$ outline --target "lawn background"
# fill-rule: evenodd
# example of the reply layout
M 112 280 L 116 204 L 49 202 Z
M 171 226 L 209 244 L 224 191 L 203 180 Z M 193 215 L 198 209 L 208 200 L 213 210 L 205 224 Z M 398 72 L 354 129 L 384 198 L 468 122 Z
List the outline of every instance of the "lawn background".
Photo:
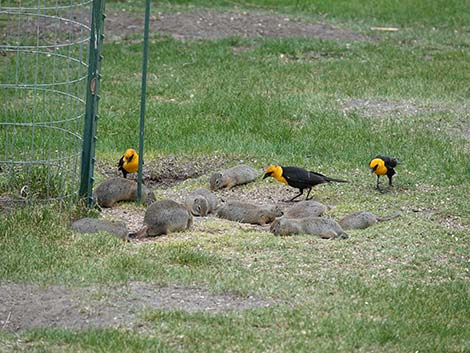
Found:
M 243 295 L 257 295 L 283 301 L 279 306 L 224 314 L 190 313 L 154 310 L 143 314 L 144 332 L 92 329 L 82 332 L 46 329 L 14 334 L 0 332 L 1 351 L 228 352 L 470 352 L 469 230 L 470 226 L 470 165 L 468 136 L 470 64 L 470 16 L 466 1 L 220 1 L 198 1 L 153 2 L 152 11 L 189 11 L 200 7 L 241 11 L 270 11 L 314 22 L 319 21 L 377 37 L 375 41 L 337 41 L 285 38 L 229 38 L 220 40 L 179 42 L 166 35 L 153 35 L 150 49 L 145 151 L 146 163 L 168 156 L 202 159 L 215 154 L 249 161 L 261 169 L 272 163 L 299 165 L 352 181 L 350 186 L 318 189 L 319 198 L 336 204 L 335 215 L 363 208 L 378 213 L 402 211 L 402 218 L 361 231 L 352 231 L 348 241 L 326 241 L 306 236 L 283 239 L 255 231 L 235 232 L 218 236 L 208 233 L 195 234 L 191 239 L 171 238 L 167 241 L 136 247 L 106 235 L 86 236 L 71 233 L 66 223 L 51 210 L 21 211 L 0 220 L 0 279 L 6 281 L 85 286 L 139 281 L 206 286 L 216 292 L 233 291 Z M 105 44 L 97 151 L 98 163 L 111 166 L 128 146 L 137 146 L 141 59 L 141 43 L 138 37 Z M 409 102 L 422 107 L 416 115 L 384 114 L 373 117 L 343 112 L 341 105 L 352 100 L 383 100 Z M 375 179 L 368 173 L 367 163 L 377 152 L 397 156 L 402 160 L 394 191 L 382 194 L 374 190 Z M 143 12 L 143 3 L 107 1 L 107 11 Z M 372 26 L 394 26 L 401 30 L 391 33 L 371 32 Z M 306 60 L 308 52 L 327 54 L 325 60 Z M 251 49 L 234 56 L 233 48 L 244 45 Z

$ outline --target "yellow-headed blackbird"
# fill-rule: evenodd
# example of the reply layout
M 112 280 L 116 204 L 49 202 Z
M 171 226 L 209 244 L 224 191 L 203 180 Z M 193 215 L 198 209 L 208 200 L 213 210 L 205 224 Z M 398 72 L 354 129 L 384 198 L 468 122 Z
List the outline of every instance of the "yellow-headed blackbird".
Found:
M 387 175 L 389 181 L 389 185 L 392 186 L 392 178 L 396 173 L 394 169 L 398 164 L 397 159 L 386 156 L 378 155 L 369 163 L 369 167 L 371 170 L 371 172 L 377 175 L 377 182 L 376 186 L 379 190 L 379 180 L 381 175 Z
M 284 167 L 275 165 L 272 165 L 266 169 L 263 179 L 267 177 L 272 177 L 279 181 L 288 185 L 299 189 L 300 193 L 294 196 L 290 201 L 294 200 L 303 194 L 303 189 L 308 189 L 306 200 L 309 200 L 309 195 L 313 186 L 324 183 L 331 182 L 349 182 L 344 180 L 331 178 L 316 172 L 310 171 L 294 166 L 288 166 Z
M 127 149 L 124 154 L 120 159 L 118 165 L 118 170 L 122 171 L 124 179 L 125 178 L 126 178 L 128 173 L 133 173 L 137 172 L 138 168 L 138 165 L 139 157 L 137 153 L 134 149 Z

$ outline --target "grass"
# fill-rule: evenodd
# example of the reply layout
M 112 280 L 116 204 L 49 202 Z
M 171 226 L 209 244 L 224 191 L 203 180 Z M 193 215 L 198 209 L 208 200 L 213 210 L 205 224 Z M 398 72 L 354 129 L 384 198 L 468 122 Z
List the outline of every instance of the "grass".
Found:
M 285 303 L 270 309 L 257 309 L 227 314 L 190 314 L 182 312 L 150 311 L 144 313 L 145 333 L 139 335 L 129 332 L 116 338 L 117 330 L 93 330 L 82 332 L 47 330 L 27 332 L 17 336 L 2 334 L 3 339 L 23 349 L 30 346 L 20 342 L 31 342 L 38 350 L 93 351 L 99 348 L 105 351 L 166 351 L 225 351 L 231 348 L 236 351 L 368 351 L 372 350 L 389 351 L 416 350 L 465 352 L 468 348 L 468 273 L 464 270 L 469 241 L 464 232 L 436 230 L 432 224 L 415 219 L 412 228 L 402 224 L 367 229 L 346 242 L 327 242 L 307 237 L 284 239 L 254 232 L 231 234 L 215 237 L 205 233 L 186 241 L 176 236 L 168 241 L 135 247 L 103 234 L 99 236 L 85 236 L 71 235 L 66 227 L 58 225 L 55 232 L 37 230 L 26 216 L 17 215 L 14 223 L 11 219 L 3 227 L 2 253 L 12 257 L 4 257 L 1 278 L 17 281 L 87 285 L 91 283 L 113 283 L 133 279 L 160 283 L 205 284 L 217 291 L 233 291 L 270 297 Z M 54 217 L 46 212 L 34 216 L 33 221 L 41 220 L 58 224 Z M 19 227 L 25 231 L 20 238 L 14 237 L 11 231 Z M 414 233 L 416 225 L 422 228 L 420 235 Z
M 239 0 L 223 0 L 215 2 L 208 0 L 169 0 L 157 2 L 154 7 L 160 9 L 173 9 L 177 6 L 182 11 L 199 7 L 226 9 L 240 8 L 249 10 L 268 11 L 280 11 L 301 16 L 320 16 L 333 21 L 337 20 L 373 24 L 373 25 L 382 24 L 404 26 L 423 26 L 449 28 L 469 29 L 465 3 L 457 0 L 446 1 L 439 0 L 429 4 L 414 0 L 405 2 L 380 0 L 374 1 L 355 0 L 351 1 L 343 0 L 332 2 L 321 0 L 298 1 L 294 0 L 257 0 L 253 1 Z M 130 1 L 118 1 L 112 4 L 117 8 L 135 10 L 142 10 L 143 6 L 138 3 Z
M 349 45 L 310 40 L 265 40 L 250 53 L 239 56 L 231 55 L 231 46 L 243 44 L 254 45 L 252 41 L 230 40 L 205 43 L 181 43 L 165 38 L 152 45 L 150 51 L 158 54 L 150 63 L 150 72 L 159 72 L 159 68 L 166 69 L 150 80 L 147 127 L 147 136 L 153 136 L 145 143 L 149 150 L 164 153 L 206 153 L 216 150 L 229 153 L 258 155 L 284 163 L 305 163 L 305 157 L 311 157 L 316 165 L 327 165 L 333 159 L 347 160 L 350 167 L 360 168 L 373 150 L 398 155 L 414 170 L 421 168 L 434 170 L 433 176 L 442 180 L 441 168 L 446 169 L 447 177 L 463 179 L 469 172 L 465 150 L 454 149 L 446 160 L 441 158 L 449 143 L 449 137 L 429 133 L 429 120 L 417 119 L 380 119 L 373 121 L 358 119 L 346 119 L 336 105 L 337 99 L 360 98 L 385 98 L 399 100 L 412 100 L 440 105 L 463 106 L 461 95 L 467 91 L 468 76 L 461 69 L 469 66 L 467 57 L 453 55 L 428 63 L 420 63 L 427 50 L 395 47 L 387 43 L 378 45 L 360 43 Z M 138 130 L 138 107 L 129 97 L 128 106 L 134 106 L 121 117 L 107 116 L 106 112 L 124 95 L 139 92 L 139 81 L 124 85 L 120 75 L 117 81 L 103 82 L 103 89 L 116 93 L 113 97 L 103 98 L 104 124 L 118 132 L 127 129 Z M 106 47 L 113 68 L 116 62 L 127 62 L 125 76 L 135 76 L 140 70 L 138 46 L 127 48 L 116 44 Z M 304 53 L 310 51 L 344 53 L 344 59 L 322 62 L 285 64 L 280 58 L 280 54 Z M 113 150 L 136 144 L 136 136 L 131 135 L 116 139 L 116 134 L 105 134 L 100 148 Z M 430 147 L 435 154 L 435 159 L 429 153 Z M 187 53 L 176 58 L 174 53 Z M 220 76 L 222 69 L 227 75 Z M 393 139 L 383 138 L 392 135 Z
M 401 221 L 384 223 L 361 231 L 352 231 L 348 241 L 327 241 L 305 236 L 278 238 L 264 232 L 240 231 L 217 233 L 221 225 L 212 223 L 215 233 L 198 233 L 190 238 L 176 234 L 167 241 L 134 246 L 104 234 L 83 236 L 71 232 L 62 217 L 47 209 L 25 210 L 0 218 L 0 280 L 5 281 L 82 286 L 138 281 L 206 286 L 216 292 L 233 292 L 272 298 L 282 303 L 270 308 L 216 314 L 153 310 L 141 314 L 142 331 L 92 329 L 82 332 L 45 329 L 12 334 L 0 331 L 0 351 L 157 352 L 466 352 L 470 351 L 469 229 L 470 225 L 468 136 L 461 130 L 453 135 L 447 128 L 468 110 L 469 93 L 468 16 L 462 1 L 434 2 L 360 1 L 312 2 L 255 0 L 220 2 L 216 7 L 272 10 L 317 20 L 323 14 L 322 21 L 367 33 L 372 25 L 396 25 L 402 29 L 372 42 L 353 42 L 304 39 L 251 39 L 231 38 L 215 41 L 180 42 L 165 36 L 153 36 L 150 52 L 146 130 L 146 163 L 167 154 L 198 158 L 218 154 L 254 160 L 259 169 L 273 162 L 301 165 L 353 181 L 350 185 L 318 189 L 315 194 L 324 202 L 337 205 L 330 215 L 336 216 L 364 208 L 380 214 L 402 211 Z M 100 163 L 113 164 L 126 147 L 137 146 L 140 84 L 141 45 L 126 41 L 105 44 L 97 153 Z M 388 115 L 366 118 L 359 113 L 342 113 L 341 104 L 352 99 L 382 99 L 410 102 L 427 108 L 412 116 Z M 374 179 L 367 172 L 367 161 L 377 153 L 399 156 L 403 163 L 398 172 L 395 190 L 380 195 L 373 190 Z M 184 10 L 200 6 L 211 7 L 211 2 L 201 0 L 158 3 L 163 9 Z M 135 3 L 110 2 L 106 8 L 140 11 Z M 307 59 L 311 52 L 327 54 L 317 61 Z M 233 47 L 246 46 L 249 50 L 234 55 Z

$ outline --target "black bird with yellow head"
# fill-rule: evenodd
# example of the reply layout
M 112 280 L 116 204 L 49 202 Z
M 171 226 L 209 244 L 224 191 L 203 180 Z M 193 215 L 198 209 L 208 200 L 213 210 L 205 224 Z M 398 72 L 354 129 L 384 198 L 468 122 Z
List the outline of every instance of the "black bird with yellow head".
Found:
M 377 155 L 375 158 L 370 161 L 369 166 L 372 173 L 376 174 L 377 180 L 376 188 L 379 189 L 380 176 L 385 175 L 388 177 L 389 182 L 389 186 L 392 186 L 392 178 L 396 173 L 394 169 L 399 163 L 397 159 L 390 157 L 381 155 Z
M 293 201 L 303 194 L 304 189 L 309 189 L 305 200 L 309 200 L 309 195 L 313 186 L 329 182 L 348 182 L 344 180 L 331 178 L 316 172 L 310 171 L 294 166 L 284 166 L 272 165 L 266 169 L 263 179 L 268 177 L 272 177 L 280 182 L 295 188 L 299 189 L 300 193 L 296 195 L 288 201 Z
M 120 159 L 118 163 L 118 170 L 123 172 L 122 173 L 124 178 L 126 178 L 128 173 L 133 173 L 137 172 L 138 168 L 139 161 L 139 157 L 137 153 L 134 149 L 131 148 L 126 150 L 124 154 Z

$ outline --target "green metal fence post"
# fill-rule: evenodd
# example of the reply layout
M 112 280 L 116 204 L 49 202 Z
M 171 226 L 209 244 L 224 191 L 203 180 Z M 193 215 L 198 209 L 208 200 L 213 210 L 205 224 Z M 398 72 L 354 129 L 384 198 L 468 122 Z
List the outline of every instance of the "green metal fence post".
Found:
M 95 159 L 96 129 L 96 124 L 98 117 L 97 113 L 98 103 L 100 98 L 98 94 L 99 90 L 101 76 L 100 71 L 102 58 L 101 54 L 102 42 L 104 37 L 103 30 L 105 16 L 104 12 L 105 6 L 105 0 L 94 0 L 92 7 L 92 16 L 89 47 L 88 70 L 87 78 L 85 115 L 81 164 L 79 196 L 86 199 L 87 206 L 89 207 L 93 204 L 92 196 L 93 178 Z
M 143 158 L 144 130 L 146 91 L 147 70 L 148 56 L 149 27 L 150 7 L 150 0 L 146 0 L 144 31 L 143 56 L 142 75 L 141 98 L 140 122 L 139 137 L 139 157 L 138 174 L 137 197 L 137 202 L 140 203 L 141 201 L 142 187 L 142 172 Z

